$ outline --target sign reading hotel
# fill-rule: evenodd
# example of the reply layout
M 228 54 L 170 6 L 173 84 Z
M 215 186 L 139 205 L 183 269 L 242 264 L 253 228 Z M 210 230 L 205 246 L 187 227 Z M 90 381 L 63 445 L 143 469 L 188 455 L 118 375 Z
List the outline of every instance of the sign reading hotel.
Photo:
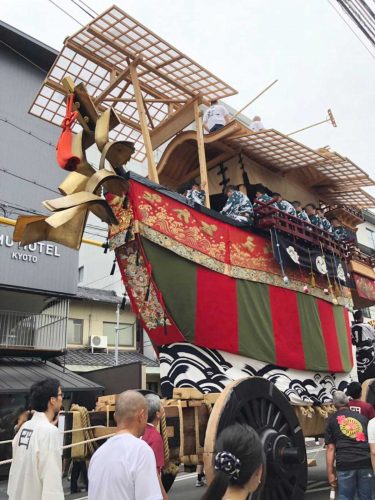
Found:
M 13 227 L 0 226 L 0 287 L 3 286 L 14 288 L 21 288 L 67 294 L 76 294 L 78 275 L 78 252 L 52 242 L 39 242 L 23 246 L 12 240 Z

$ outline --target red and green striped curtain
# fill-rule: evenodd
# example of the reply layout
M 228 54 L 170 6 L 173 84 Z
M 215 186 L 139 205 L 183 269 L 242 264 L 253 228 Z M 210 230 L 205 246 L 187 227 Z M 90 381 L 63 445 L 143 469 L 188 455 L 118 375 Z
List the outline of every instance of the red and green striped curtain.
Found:
M 166 308 L 186 340 L 199 346 L 222 350 L 281 366 L 295 369 L 334 372 L 348 372 L 352 366 L 352 356 L 348 316 L 344 307 L 335 305 L 313 296 L 266 284 L 231 278 L 189 261 L 142 237 L 142 243 L 146 257 L 151 262 L 153 278 L 162 295 Z

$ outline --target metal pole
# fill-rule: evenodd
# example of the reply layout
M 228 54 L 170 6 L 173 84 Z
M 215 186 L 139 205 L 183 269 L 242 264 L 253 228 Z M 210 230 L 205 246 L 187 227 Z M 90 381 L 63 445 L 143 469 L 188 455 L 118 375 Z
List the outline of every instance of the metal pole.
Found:
M 115 337 L 115 366 L 118 366 L 118 357 L 119 339 L 119 333 L 120 327 L 119 329 L 120 317 L 120 304 L 117 304 L 116 313 L 116 318 Z

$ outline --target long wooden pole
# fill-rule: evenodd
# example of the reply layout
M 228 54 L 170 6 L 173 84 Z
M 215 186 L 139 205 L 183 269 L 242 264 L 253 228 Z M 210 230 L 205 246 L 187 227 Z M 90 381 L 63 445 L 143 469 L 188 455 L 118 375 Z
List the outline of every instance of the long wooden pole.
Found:
M 198 150 L 199 164 L 201 183 L 206 191 L 205 206 L 208 208 L 210 208 L 207 169 L 205 153 L 204 140 L 203 127 L 201 117 L 201 113 L 197 99 L 194 102 L 194 113 L 196 126 L 197 140 Z
M 148 165 L 148 178 L 154 182 L 159 183 L 158 175 L 156 167 L 150 135 L 148 127 L 145 106 L 143 100 L 139 81 L 138 79 L 136 67 L 131 63 L 129 67 L 130 69 L 130 73 L 135 95 L 139 117 L 141 129 L 143 137 Z
M 234 120 L 238 115 L 242 113 L 245 109 L 253 103 L 262 95 L 269 89 L 277 82 L 278 82 L 278 79 L 276 79 L 269 85 L 253 98 L 244 106 L 238 111 L 233 116 L 230 121 Z
M 325 123 L 330 122 L 331 123 L 333 127 L 337 127 L 337 125 L 331 109 L 328 109 L 328 118 L 326 119 L 313 124 L 297 130 L 293 132 L 288 134 L 288 136 L 294 135 L 295 134 L 309 129 Z

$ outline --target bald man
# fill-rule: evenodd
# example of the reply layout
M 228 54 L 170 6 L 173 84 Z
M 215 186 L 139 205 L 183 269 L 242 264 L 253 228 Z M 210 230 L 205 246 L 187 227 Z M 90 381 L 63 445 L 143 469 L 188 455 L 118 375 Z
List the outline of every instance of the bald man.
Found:
M 117 431 L 115 435 L 107 440 L 94 454 L 90 462 L 88 477 L 89 481 L 88 500 L 163 500 L 156 471 L 156 463 L 154 454 L 150 447 L 143 441 L 139 439 L 144 433 L 147 422 L 148 412 L 148 405 L 146 399 L 139 393 L 135 391 L 125 391 L 119 395 L 116 403 L 115 418 L 117 425 Z

